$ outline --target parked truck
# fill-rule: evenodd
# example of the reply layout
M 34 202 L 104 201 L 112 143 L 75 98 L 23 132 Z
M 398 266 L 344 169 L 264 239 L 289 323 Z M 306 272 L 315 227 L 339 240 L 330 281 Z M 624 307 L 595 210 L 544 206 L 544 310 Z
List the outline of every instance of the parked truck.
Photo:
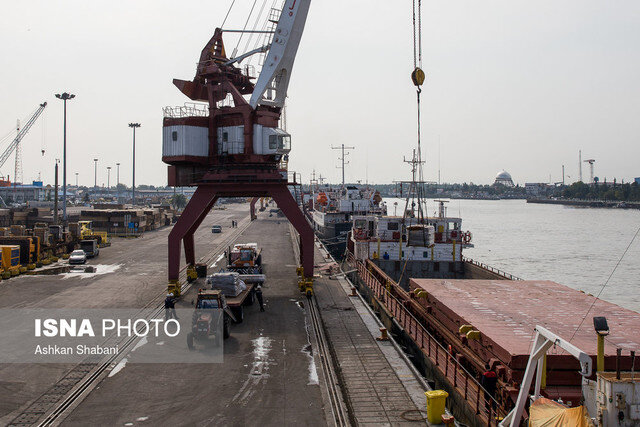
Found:
M 237 272 L 241 274 L 262 274 L 263 272 L 261 250 L 256 243 L 235 244 L 228 252 L 227 266 L 228 270 Z
M 87 257 L 92 258 L 98 256 L 99 252 L 99 249 L 97 240 L 91 239 L 88 239 L 80 241 L 80 249 L 81 249 L 86 253 Z

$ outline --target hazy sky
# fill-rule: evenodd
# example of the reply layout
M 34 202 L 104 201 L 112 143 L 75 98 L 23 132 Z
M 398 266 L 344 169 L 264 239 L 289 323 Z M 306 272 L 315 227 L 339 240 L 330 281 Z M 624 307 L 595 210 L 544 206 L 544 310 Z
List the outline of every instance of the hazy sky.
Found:
M 497 171 L 507 169 L 517 182 L 560 180 L 562 163 L 571 182 L 577 178 L 578 150 L 582 149 L 583 159 L 596 158 L 596 176 L 628 180 L 640 174 L 640 1 L 429 1 L 423 2 L 423 56 L 427 80 L 423 92 L 423 144 L 427 159 L 426 178 L 437 179 L 439 140 L 442 182 L 491 183 Z M 98 157 L 98 184 L 107 183 L 107 166 L 113 166 L 111 184 L 115 183 L 115 162 L 121 162 L 120 181 L 131 184 L 131 120 L 143 123 L 137 134 L 137 183 L 166 185 L 166 166 L 161 161 L 162 107 L 189 101 L 172 84 L 172 78 L 192 79 L 201 49 L 222 21 L 232 0 L 184 1 L 26 1 L 5 3 L 0 19 L 0 86 L 0 138 L 11 132 L 17 118 L 26 119 L 44 99 L 50 103 L 45 114 L 23 141 L 23 170 L 26 183 L 42 174 L 44 181 L 53 182 L 54 159 L 62 154 L 62 103 L 53 94 L 68 90 L 78 96 L 68 104 L 68 182 L 74 184 L 77 171 L 81 184 L 94 185 L 93 157 Z M 415 92 L 409 77 L 413 66 L 410 1 L 355 1 L 313 0 L 289 88 L 287 119 L 292 142 L 290 169 L 301 173 L 306 182 L 313 168 L 334 183 L 340 180 L 337 155 L 329 146 L 343 143 L 357 147 L 351 154 L 346 179 L 384 183 L 410 176 L 402 158 L 416 145 Z M 241 28 L 254 1 L 237 0 L 225 28 Z M 0 170 L 14 176 L 13 156 Z

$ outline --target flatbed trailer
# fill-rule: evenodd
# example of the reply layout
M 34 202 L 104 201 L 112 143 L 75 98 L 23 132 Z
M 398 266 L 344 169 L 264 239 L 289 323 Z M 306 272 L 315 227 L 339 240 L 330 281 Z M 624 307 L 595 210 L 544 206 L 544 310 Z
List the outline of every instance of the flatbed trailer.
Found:
M 253 304 L 255 300 L 255 283 L 246 283 L 246 289 L 241 292 L 241 293 L 234 297 L 225 296 L 228 305 L 235 317 L 235 323 L 242 323 L 244 316 L 244 306 L 249 306 Z

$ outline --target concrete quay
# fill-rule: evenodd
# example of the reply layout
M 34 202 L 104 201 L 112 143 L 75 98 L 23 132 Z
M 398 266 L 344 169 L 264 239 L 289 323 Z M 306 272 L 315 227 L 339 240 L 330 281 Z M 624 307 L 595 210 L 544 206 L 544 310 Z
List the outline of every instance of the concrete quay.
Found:
M 61 404 L 76 392 L 80 384 L 95 371 L 95 367 L 70 364 L 0 364 L 0 425 L 39 425 L 43 419 L 54 420 L 46 425 L 195 425 L 413 425 L 424 424 L 424 386 L 394 343 L 375 341 L 379 325 L 362 300 L 349 296 L 346 279 L 335 280 L 321 273 L 315 283 L 316 301 L 310 301 L 297 291 L 296 260 L 290 226 L 286 219 L 259 212 L 258 220 L 250 222 L 248 204 L 235 204 L 211 212 L 195 235 L 197 257 L 211 258 L 210 272 L 224 266 L 225 261 L 218 256 L 232 243 L 255 242 L 263 248 L 263 261 L 267 278 L 263 291 L 267 311 L 260 312 L 257 304 L 245 307 L 244 322 L 231 325 L 231 337 L 224 341 L 224 363 L 200 364 L 114 363 L 97 376 L 90 386 L 61 410 Z M 97 273 L 69 273 L 47 276 L 25 276 L 0 284 L 0 308 L 136 308 L 161 303 L 166 292 L 166 243 L 170 227 L 147 233 L 140 239 L 115 239 L 111 247 L 102 250 L 99 257 L 89 262 L 97 267 Z M 346 421 L 340 424 L 336 418 L 325 365 L 333 367 L 337 385 L 335 394 L 346 412 Z M 322 323 L 317 336 L 310 304 L 317 304 Z M 178 304 L 176 308 L 190 308 L 193 288 Z M 223 225 L 223 234 L 211 234 L 211 225 Z M 317 261 L 320 265 L 326 255 L 318 247 Z M 230 228 L 231 219 L 240 222 L 237 229 Z

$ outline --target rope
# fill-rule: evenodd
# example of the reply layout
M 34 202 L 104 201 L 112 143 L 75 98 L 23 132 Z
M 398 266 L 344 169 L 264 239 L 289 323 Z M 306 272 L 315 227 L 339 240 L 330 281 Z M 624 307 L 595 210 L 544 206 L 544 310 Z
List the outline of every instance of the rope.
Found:
M 243 32 L 241 32 L 236 46 L 233 52 L 231 57 L 234 58 L 236 55 L 240 44 L 244 35 L 244 31 L 246 30 L 248 24 L 254 9 L 257 2 L 257 0 L 254 0 L 252 7 L 248 16 L 247 17 L 245 24 L 243 28 Z
M 259 22 L 263 12 L 266 5 L 267 0 L 263 0 L 262 5 L 258 13 L 252 28 L 253 32 L 257 29 Z M 254 33 L 250 33 L 246 43 L 245 44 L 245 52 L 249 52 L 249 45 L 250 45 L 254 35 Z M 268 20 L 268 15 L 267 18 Z
M 414 68 L 414 70 L 417 66 L 416 37 L 416 0 L 414 0 L 413 3 L 413 11 L 412 15 L 413 23 L 413 50 Z
M 607 285 L 631 246 L 640 232 L 640 227 L 639 227 L 631 240 L 609 275 L 607 279 L 601 288 L 598 294 L 585 314 L 582 320 L 578 326 L 569 340 L 570 343 L 586 319 L 589 313 L 592 309 Z
M 223 28 L 232 9 L 235 3 L 235 0 L 233 0 L 224 19 L 220 28 Z

